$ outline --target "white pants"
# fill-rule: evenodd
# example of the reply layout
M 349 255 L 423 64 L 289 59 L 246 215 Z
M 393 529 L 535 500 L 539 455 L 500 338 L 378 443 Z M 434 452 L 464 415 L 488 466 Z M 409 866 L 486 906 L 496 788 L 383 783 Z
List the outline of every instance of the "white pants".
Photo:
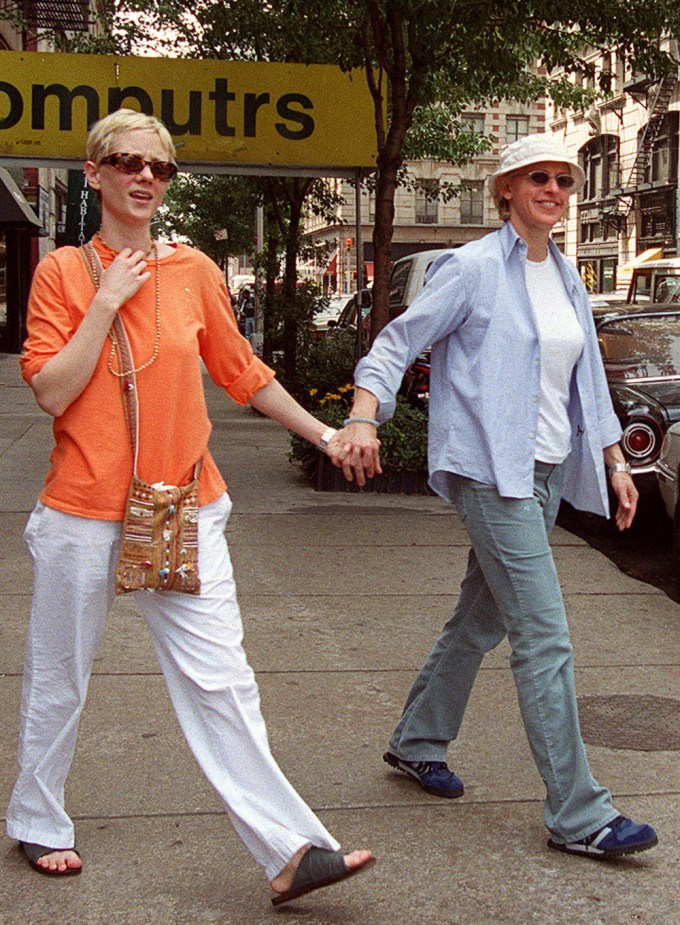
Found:
M 270 752 L 256 681 L 242 649 L 242 625 L 224 531 L 232 506 L 226 495 L 199 511 L 199 566 L 203 591 L 198 596 L 168 592 L 135 592 L 135 600 L 146 618 L 179 723 L 200 767 L 222 798 L 235 829 L 271 881 L 301 847 L 311 844 L 337 850 L 338 844 L 288 782 Z M 20 773 L 7 812 L 7 834 L 14 839 L 65 849 L 74 845 L 74 825 L 64 809 L 64 787 L 74 753 L 79 721 L 85 702 L 92 665 L 115 593 L 114 578 L 121 523 L 78 518 L 38 504 L 24 533 L 34 563 L 35 589 L 26 647 L 21 709 L 19 748 Z

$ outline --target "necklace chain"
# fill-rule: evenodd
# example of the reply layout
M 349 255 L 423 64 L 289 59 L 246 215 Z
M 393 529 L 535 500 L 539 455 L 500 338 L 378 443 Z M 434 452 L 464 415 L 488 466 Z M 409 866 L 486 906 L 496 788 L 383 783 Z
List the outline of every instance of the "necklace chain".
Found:
M 132 370 L 132 373 L 137 374 L 150 366 L 158 357 L 161 333 L 160 290 L 160 274 L 158 246 L 156 241 L 152 241 L 150 252 L 153 252 L 155 267 L 155 334 L 152 355 L 147 361 Z M 108 333 L 112 343 L 108 361 L 108 369 L 115 376 L 119 378 L 125 378 L 127 374 L 120 372 L 114 368 L 114 358 L 116 354 L 117 341 L 112 328 Z M 103 241 L 98 232 L 95 236 L 104 247 L 115 255 L 119 253 Z M 98 285 L 99 281 L 98 267 L 94 267 Z

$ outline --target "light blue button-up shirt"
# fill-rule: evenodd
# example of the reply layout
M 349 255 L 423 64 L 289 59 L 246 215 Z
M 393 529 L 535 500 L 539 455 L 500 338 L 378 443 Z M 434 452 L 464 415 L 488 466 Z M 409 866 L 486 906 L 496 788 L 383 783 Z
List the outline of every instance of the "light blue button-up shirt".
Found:
M 527 246 L 508 220 L 500 230 L 438 257 L 429 271 L 427 284 L 405 313 L 394 320 L 380 333 L 368 355 L 360 361 L 355 372 L 355 384 L 373 393 L 379 401 L 378 420 L 385 421 L 394 413 L 396 394 L 408 365 L 426 348 L 432 345 L 429 408 L 429 456 L 430 486 L 448 501 L 447 471 L 496 486 L 501 496 L 519 498 L 532 497 L 536 437 L 539 407 L 541 361 L 537 326 L 525 281 Z M 609 516 L 603 448 L 619 441 L 621 428 L 613 409 L 598 347 L 589 298 L 576 270 L 550 240 L 549 247 L 557 263 L 586 340 L 572 377 L 569 414 L 572 431 L 572 448 L 567 460 L 563 497 L 576 507 Z

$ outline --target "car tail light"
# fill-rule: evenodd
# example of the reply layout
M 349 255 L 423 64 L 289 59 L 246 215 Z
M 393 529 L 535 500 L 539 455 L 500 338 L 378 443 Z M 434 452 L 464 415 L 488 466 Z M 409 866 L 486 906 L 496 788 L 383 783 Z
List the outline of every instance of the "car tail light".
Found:
M 657 430 L 645 422 L 635 422 L 628 425 L 624 430 L 622 438 L 622 444 L 625 452 L 633 464 L 656 457 L 661 443 L 661 437 Z

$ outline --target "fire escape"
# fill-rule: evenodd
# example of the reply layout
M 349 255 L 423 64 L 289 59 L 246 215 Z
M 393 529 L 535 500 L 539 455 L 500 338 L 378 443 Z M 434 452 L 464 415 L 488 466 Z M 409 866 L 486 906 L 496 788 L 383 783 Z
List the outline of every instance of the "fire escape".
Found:
M 16 5 L 22 12 L 29 29 L 33 30 L 38 29 L 56 30 L 66 32 L 87 32 L 91 30 L 93 23 L 92 10 L 90 0 L 19 0 Z
M 648 99 L 649 117 L 639 140 L 637 154 L 625 182 L 621 188 L 613 191 L 619 202 L 619 208 L 603 215 L 603 220 L 609 222 L 620 232 L 627 227 L 627 219 L 634 205 L 635 197 L 648 182 L 648 173 L 653 151 L 678 80 L 678 74 L 675 72 L 664 77 L 659 83 L 654 94 L 648 90 L 649 80 L 625 88 L 633 96 L 638 96 L 642 93 Z

